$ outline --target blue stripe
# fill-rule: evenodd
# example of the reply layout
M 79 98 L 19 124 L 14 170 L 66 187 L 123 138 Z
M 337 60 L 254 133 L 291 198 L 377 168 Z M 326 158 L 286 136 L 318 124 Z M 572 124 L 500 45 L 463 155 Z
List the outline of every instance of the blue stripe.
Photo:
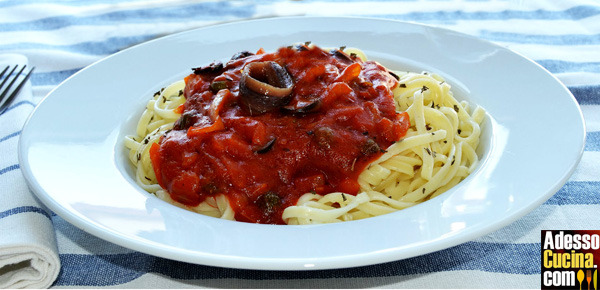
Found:
M 588 132 L 586 138 L 586 142 L 584 150 L 587 151 L 600 151 L 600 132 L 596 131 L 594 132 Z
M 21 132 L 22 131 L 18 131 L 13 133 L 12 133 L 5 136 L 1 138 L 0 139 L 0 143 L 5 141 L 11 138 L 18 136 Z
M 600 181 L 570 181 L 565 184 L 558 192 L 545 202 L 546 205 L 589 205 L 600 204 L 600 195 L 598 194 L 600 191 Z
M 254 15 L 255 7 L 251 5 L 235 5 L 228 1 L 220 1 L 216 2 L 206 2 L 183 6 L 151 8 L 147 9 L 116 11 L 98 15 L 79 17 L 81 16 L 64 15 L 44 18 L 25 22 L 3 23 L 0 24 L 0 31 L 12 31 L 35 30 L 39 31 L 48 30 L 54 30 L 75 25 L 108 25 L 134 23 L 178 22 L 187 20 L 222 21 L 229 17 L 244 18 L 248 18 Z
M 581 34 L 548 35 L 529 34 L 525 34 L 502 32 L 483 31 L 477 36 L 491 41 L 535 44 L 542 45 L 540 44 L 553 45 L 591 45 L 600 44 L 600 34 L 591 35 Z
M 77 68 L 75 69 L 49 72 L 37 73 L 33 73 L 30 79 L 33 86 L 38 86 L 57 85 L 59 84 L 83 68 Z
M 208 2 L 184 6 L 168 7 L 134 10 L 119 11 L 98 15 L 83 17 L 69 16 L 65 15 L 18 23 L 5 23 L 0 25 L 0 31 L 33 30 L 50 30 L 62 28 L 73 25 L 85 24 L 90 25 L 100 25 L 111 24 L 117 21 L 121 24 L 126 23 L 152 23 L 157 21 L 166 22 L 180 22 L 186 20 L 194 20 L 198 19 L 222 21 L 224 16 L 231 16 L 241 18 L 253 17 L 256 9 L 255 4 L 239 5 L 234 5 L 225 0 L 216 2 Z M 580 20 L 600 14 L 600 6 L 588 6 L 584 5 L 570 8 L 562 11 L 538 10 L 533 11 L 507 10 L 495 12 L 465 12 L 461 11 L 415 12 L 403 14 L 375 14 L 370 16 L 416 21 L 431 22 L 454 22 L 458 20 L 496 20 L 519 19 L 537 19 L 554 20 L 559 19 Z
M 374 14 L 369 16 L 376 17 L 383 17 L 401 20 L 416 21 L 435 23 L 455 23 L 459 20 L 496 20 L 529 19 L 533 20 L 537 19 L 546 20 L 580 20 L 600 14 L 600 6 L 594 6 L 582 5 L 563 10 L 555 11 L 538 9 L 533 11 L 509 10 L 494 12 L 467 12 L 452 10 L 433 12 L 414 12 L 403 14 Z
M 0 50 L 12 51 L 27 50 L 54 50 L 64 52 L 69 52 L 92 55 L 101 55 L 103 56 L 115 53 L 136 44 L 148 41 L 159 36 L 155 34 L 149 35 L 141 35 L 122 37 L 113 37 L 98 41 L 82 42 L 69 45 L 50 45 L 38 43 L 16 43 L 5 45 L 0 45 Z
M 33 107 L 35 107 L 37 105 L 30 101 L 20 101 L 16 103 L 11 105 L 1 114 L 0 115 L 1 116 L 14 109 L 23 105 L 30 105 Z
M 0 169 L 0 176 L 6 173 L 11 171 L 18 170 L 20 168 L 19 164 L 15 164 L 11 165 L 2 169 Z
M 580 105 L 600 105 L 600 85 L 593 85 L 589 86 L 575 86 L 569 87 L 569 89 L 576 99 Z
M 234 277 L 238 279 L 253 280 L 323 279 L 330 278 L 370 278 L 400 276 L 446 271 L 475 270 L 490 272 L 532 275 L 540 275 L 540 243 L 520 244 L 510 244 L 469 242 L 455 247 L 418 257 L 383 264 L 337 270 L 297 271 L 263 271 L 220 268 L 184 263 L 156 257 L 136 252 L 125 254 L 99 255 L 61 254 L 62 270 L 54 286 L 103 286 L 118 285 L 132 281 L 146 273 L 155 273 L 174 279 L 224 279 Z M 502 263 L 496 261 L 507 261 Z
M 536 60 L 536 62 L 544 67 L 548 70 L 553 73 L 578 72 L 585 72 L 600 73 L 600 62 L 574 62 L 555 60 Z
M 104 0 L 87 0 L 85 1 L 60 1 L 60 5 L 69 7 L 86 6 L 93 4 L 112 4 L 134 2 L 141 2 L 147 0 L 128 0 L 124 1 Z M 7 7 L 27 5 L 36 4 L 46 4 L 50 3 L 55 4 L 58 2 L 55 0 L 30 0 L 26 1 L 20 0 L 5 0 L 0 2 L 0 7 L 2 8 Z
M 12 209 L 2 212 L 0 212 L 0 219 L 2 219 L 16 214 L 25 213 L 36 213 L 41 214 L 45 216 L 49 219 L 51 219 L 50 214 L 42 208 L 33 206 L 22 206 L 20 207 L 12 208 Z

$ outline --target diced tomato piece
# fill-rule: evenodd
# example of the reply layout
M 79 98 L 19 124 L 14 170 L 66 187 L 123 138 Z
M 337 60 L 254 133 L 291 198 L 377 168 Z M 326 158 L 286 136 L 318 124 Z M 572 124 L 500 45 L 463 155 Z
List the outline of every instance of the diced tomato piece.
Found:
M 347 178 L 340 183 L 339 188 L 340 191 L 346 193 L 353 195 L 355 195 L 359 192 L 360 188 L 359 182 L 355 180 L 350 178 Z
M 193 206 L 197 205 L 201 202 L 198 193 L 200 180 L 198 176 L 192 172 L 188 171 L 184 171 L 172 181 L 170 191 L 171 197 L 175 200 L 181 203 Z
M 187 133 L 188 137 L 192 138 L 193 137 L 202 135 L 210 132 L 219 131 L 225 129 L 224 123 L 223 123 L 222 119 L 218 116 L 212 125 L 207 126 L 203 127 L 192 127 L 188 128 Z
M 173 112 L 177 113 L 178 114 L 182 114 L 184 110 L 184 104 L 182 104 L 180 105 L 173 110 Z
M 353 63 L 344 69 L 341 74 L 340 74 L 336 80 L 338 82 L 344 82 L 348 83 L 353 80 L 359 76 L 361 71 L 361 67 L 360 63 Z
M 161 167 L 159 151 L 160 147 L 157 143 L 153 143 L 150 148 L 149 151 L 149 155 L 157 180 L 159 184 L 162 184 Z

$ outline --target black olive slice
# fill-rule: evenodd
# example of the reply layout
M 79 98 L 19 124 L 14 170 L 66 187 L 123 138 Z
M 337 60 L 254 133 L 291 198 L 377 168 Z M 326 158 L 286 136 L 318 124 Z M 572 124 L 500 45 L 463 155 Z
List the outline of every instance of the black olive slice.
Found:
M 264 194 L 259 196 L 256 201 L 256 203 L 261 210 L 266 214 L 271 214 L 275 212 L 277 208 L 282 204 L 281 199 L 278 194 L 272 191 L 269 191 Z
M 200 75 L 205 74 L 215 74 L 220 72 L 223 68 L 224 67 L 222 62 L 214 62 L 206 66 L 196 68 L 192 68 L 194 74 Z
M 270 151 L 273 147 L 277 139 L 278 138 L 274 138 L 269 141 L 263 146 L 255 150 L 256 153 L 260 154 L 264 154 Z
M 353 63 L 354 61 L 349 55 L 342 51 L 338 49 L 334 49 L 330 51 L 331 56 L 332 55 L 341 61 L 347 64 Z

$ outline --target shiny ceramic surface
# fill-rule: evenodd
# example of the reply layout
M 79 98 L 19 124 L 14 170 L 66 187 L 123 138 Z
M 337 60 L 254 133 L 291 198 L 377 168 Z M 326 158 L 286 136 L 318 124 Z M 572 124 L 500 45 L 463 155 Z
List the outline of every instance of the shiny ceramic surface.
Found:
M 67 221 L 98 237 L 141 252 L 182 261 L 217 266 L 256 269 L 325 269 L 373 264 L 416 256 L 457 245 L 503 227 L 543 203 L 565 183 L 580 159 L 584 145 L 585 133 L 581 112 L 574 98 L 559 81 L 537 64 L 509 50 L 463 34 L 428 26 L 383 20 L 344 18 L 277 18 L 219 25 L 168 36 L 117 53 L 78 72 L 50 93 L 35 110 L 22 131 L 19 156 L 22 170 L 32 189 L 47 206 Z M 169 205 L 137 187 L 122 144 L 123 136 L 134 132 L 135 123 L 149 97 L 161 87 L 190 73 L 190 68 L 229 58 L 239 50 L 273 50 L 277 47 L 310 40 L 321 46 L 351 46 L 363 49 L 369 57 L 393 69 L 419 71 L 426 70 L 440 74 L 452 85 L 457 97 L 483 106 L 489 113 L 484 123 L 480 155 L 482 160 L 476 171 L 453 189 L 432 200 L 402 211 L 364 220 L 335 224 L 307 226 L 285 226 L 261 225 L 227 221 L 203 216 Z

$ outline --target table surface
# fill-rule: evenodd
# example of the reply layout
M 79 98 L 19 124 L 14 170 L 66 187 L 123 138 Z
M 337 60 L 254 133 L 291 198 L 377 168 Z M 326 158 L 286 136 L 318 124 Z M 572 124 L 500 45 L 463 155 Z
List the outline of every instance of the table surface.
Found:
M 441 251 L 405 260 L 348 269 L 309 271 L 268 271 L 229 269 L 183 263 L 136 252 L 99 239 L 71 225 L 57 215 L 50 215 L 55 228 L 62 269 L 53 287 L 180 288 L 194 287 L 257 288 L 357 288 L 540 288 L 540 230 L 600 230 L 600 119 L 600 2 L 591 0 L 479 1 L 359 1 L 313 0 L 301 1 L 198 1 L 104 0 L 55 2 L 44 0 L 21 1 L 8 0 L 0 2 L 0 53 L 22 53 L 36 69 L 31 79 L 34 101 L 12 105 L 32 107 L 61 82 L 84 67 L 128 47 L 165 35 L 221 22 L 263 17 L 294 16 L 362 16 L 416 22 L 447 28 L 497 43 L 534 60 L 553 74 L 568 87 L 579 103 L 585 119 L 587 141 L 582 159 L 574 174 L 554 196 L 527 215 L 504 228 L 475 240 Z M 14 164 L 1 164 L 0 177 Z M 0 143 L 14 136 L 7 136 L 0 136 Z M 0 151 L 0 155 L 17 153 Z

